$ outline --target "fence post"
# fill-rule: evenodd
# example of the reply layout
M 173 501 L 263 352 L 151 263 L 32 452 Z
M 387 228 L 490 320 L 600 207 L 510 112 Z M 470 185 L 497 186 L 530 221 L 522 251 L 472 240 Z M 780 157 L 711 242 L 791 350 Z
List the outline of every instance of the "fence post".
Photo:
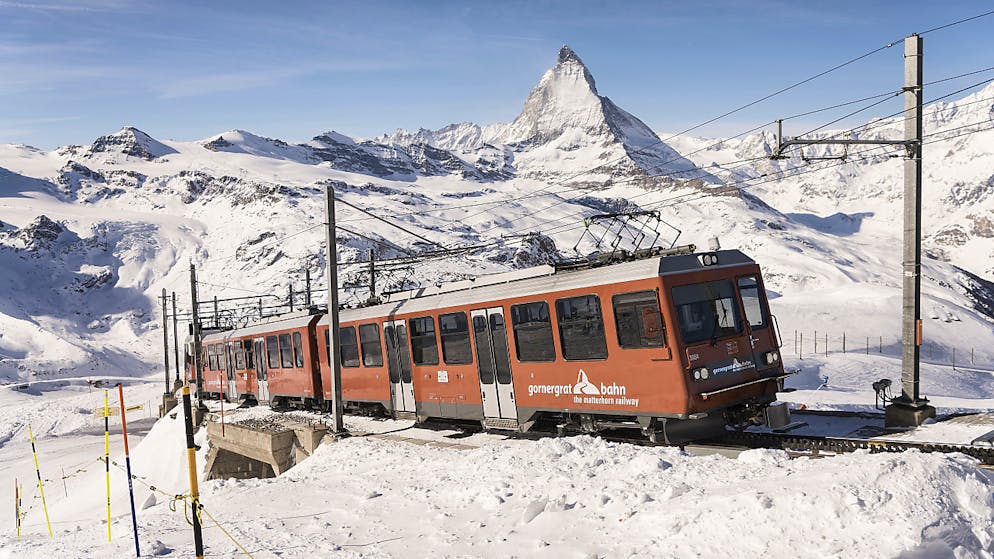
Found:
M 952 369 L 956 371 L 956 349 L 954 346 L 952 349 Z
M 882 336 L 880 336 L 878 342 L 879 346 L 878 347 L 878 352 L 882 354 Z
M 844 330 L 842 341 L 843 353 L 845 353 L 847 352 L 846 347 L 846 333 Z
M 824 349 L 825 353 L 825 356 L 828 356 L 829 351 L 828 346 L 828 334 L 826 331 L 825 336 L 825 345 Z
M 803 332 L 800 332 L 800 336 L 799 349 L 798 355 L 799 359 L 803 359 L 802 352 L 803 354 Z
M 869 353 L 869 338 L 867 335 L 866 340 L 866 355 L 870 354 Z
M 814 334 L 814 338 L 813 342 L 814 344 L 814 349 L 813 354 L 816 356 L 818 354 L 817 343 L 818 339 L 817 332 L 815 329 Z

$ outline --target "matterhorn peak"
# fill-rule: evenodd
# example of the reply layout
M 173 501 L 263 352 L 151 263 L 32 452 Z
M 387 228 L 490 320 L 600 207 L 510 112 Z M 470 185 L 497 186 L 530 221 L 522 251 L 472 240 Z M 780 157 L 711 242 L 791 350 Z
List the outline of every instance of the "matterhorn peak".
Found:
M 579 57 L 568 45 L 569 44 L 564 44 L 559 52 L 558 59 L 558 64 L 571 63 L 576 63 L 583 65 L 582 61 Z

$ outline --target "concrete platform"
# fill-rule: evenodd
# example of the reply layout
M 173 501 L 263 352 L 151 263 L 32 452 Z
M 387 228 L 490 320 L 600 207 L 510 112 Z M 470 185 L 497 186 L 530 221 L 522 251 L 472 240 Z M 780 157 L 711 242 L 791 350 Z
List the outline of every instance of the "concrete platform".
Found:
M 322 424 L 298 423 L 286 420 L 277 422 L 255 421 L 222 424 L 208 417 L 208 438 L 210 445 L 206 467 L 207 479 L 243 478 L 269 478 L 278 476 L 309 457 L 320 444 L 328 433 L 328 427 Z

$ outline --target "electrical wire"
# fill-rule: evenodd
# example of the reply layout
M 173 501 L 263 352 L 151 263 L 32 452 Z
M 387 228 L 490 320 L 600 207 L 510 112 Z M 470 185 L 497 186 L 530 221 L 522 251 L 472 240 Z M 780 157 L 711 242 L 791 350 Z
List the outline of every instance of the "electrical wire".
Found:
M 966 18 L 947 24 L 935 27 L 918 33 L 918 35 L 923 35 L 958 25 L 994 14 L 994 10 L 993 10 Z

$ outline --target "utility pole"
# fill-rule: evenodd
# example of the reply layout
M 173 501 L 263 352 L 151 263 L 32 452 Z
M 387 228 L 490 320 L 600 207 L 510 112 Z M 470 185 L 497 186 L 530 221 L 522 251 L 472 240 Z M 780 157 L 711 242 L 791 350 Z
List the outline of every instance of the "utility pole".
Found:
M 370 283 L 368 305 L 374 305 L 380 302 L 376 296 L 375 269 L 375 253 L 373 249 L 369 249 L 369 267 Z
M 903 254 L 902 367 L 902 395 L 893 399 L 886 409 L 885 426 L 917 426 L 927 419 L 935 416 L 936 411 L 920 393 L 920 349 L 922 342 L 922 324 L 920 316 L 921 222 L 923 79 L 923 45 L 921 36 L 914 34 L 905 39 L 904 66 L 905 133 L 903 140 L 812 140 L 796 138 L 784 141 L 782 133 L 782 122 L 778 120 L 778 145 L 771 158 L 781 159 L 784 148 L 793 145 L 903 145 L 907 151 L 904 167 Z
M 164 351 L 164 367 L 165 383 L 164 394 L 170 394 L 169 383 L 169 374 L 170 370 L 169 357 L 169 343 L 168 345 L 169 334 L 167 308 L 167 293 L 165 288 L 162 288 L 161 295 L 162 324 Z
M 332 413 L 334 421 L 333 433 L 344 433 L 343 411 L 341 381 L 340 337 L 339 316 L 337 254 L 337 242 L 335 226 L 335 194 L 332 184 L 326 184 L 327 252 L 326 256 L 328 280 L 328 312 L 330 325 L 329 340 L 329 362 L 331 373 Z
M 213 321 L 215 329 L 220 329 L 219 320 L 218 297 L 215 295 L 213 299 L 213 315 L 214 320 Z
M 203 371 L 201 337 L 201 327 L 199 315 L 198 295 L 197 288 L 196 272 L 194 264 L 190 262 L 190 273 L 192 305 L 193 366 L 195 373 L 195 397 L 200 404 L 203 385 Z
M 305 283 L 306 287 L 305 304 L 305 309 L 310 309 L 312 303 L 311 298 L 311 277 L 309 268 L 305 268 Z
M 936 411 L 920 393 L 920 351 L 923 339 L 921 315 L 921 289 L 920 282 L 921 260 L 922 150 L 923 120 L 923 49 L 922 38 L 916 34 L 905 38 L 905 83 L 904 87 L 905 105 L 905 139 L 914 142 L 908 145 L 908 157 L 904 163 L 904 194 L 903 301 L 902 348 L 902 394 L 886 408 L 887 425 L 904 426 L 918 426 L 927 418 L 935 417 Z
M 288 300 L 289 308 L 289 312 L 293 312 L 294 308 L 293 304 L 294 302 L 294 291 L 292 281 L 289 286 Z
M 180 380 L 180 371 L 181 367 L 179 357 L 179 349 L 181 342 L 178 336 L 178 319 L 176 307 L 176 292 L 171 293 L 172 304 L 173 326 L 174 350 L 175 372 L 175 377 L 174 390 L 178 389 L 181 385 Z

